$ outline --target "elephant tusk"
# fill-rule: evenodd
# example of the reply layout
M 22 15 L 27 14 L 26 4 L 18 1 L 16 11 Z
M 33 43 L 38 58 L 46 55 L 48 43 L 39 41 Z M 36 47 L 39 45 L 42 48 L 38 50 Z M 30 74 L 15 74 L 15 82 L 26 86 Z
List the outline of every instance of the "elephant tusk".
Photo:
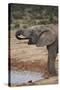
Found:
M 22 35 L 18 35 L 17 37 L 16 35 L 17 39 L 22 40 L 27 39 L 29 38 L 27 38 Z

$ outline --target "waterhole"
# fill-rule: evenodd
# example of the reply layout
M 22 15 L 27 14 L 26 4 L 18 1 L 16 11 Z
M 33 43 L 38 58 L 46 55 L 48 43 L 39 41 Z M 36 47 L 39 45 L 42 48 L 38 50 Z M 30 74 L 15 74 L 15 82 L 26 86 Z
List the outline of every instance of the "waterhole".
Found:
M 15 83 L 19 84 L 26 83 L 32 80 L 32 82 L 39 80 L 40 80 L 44 79 L 43 74 L 42 74 L 39 72 L 26 71 L 21 71 L 23 70 L 17 71 L 12 70 L 11 73 L 11 84 L 17 84 Z

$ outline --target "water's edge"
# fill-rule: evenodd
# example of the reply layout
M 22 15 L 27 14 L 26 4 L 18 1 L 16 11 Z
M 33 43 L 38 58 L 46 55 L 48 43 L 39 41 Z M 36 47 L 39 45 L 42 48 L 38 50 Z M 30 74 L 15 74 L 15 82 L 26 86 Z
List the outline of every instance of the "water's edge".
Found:
M 12 70 L 11 71 L 10 75 L 11 73 L 10 77 L 11 76 L 10 80 L 11 78 L 10 82 L 12 86 L 12 84 L 17 84 L 18 85 L 24 83 L 31 82 L 35 82 L 35 81 L 44 79 L 43 74 L 39 72 L 26 71 L 21 71 L 23 70 L 18 71 Z

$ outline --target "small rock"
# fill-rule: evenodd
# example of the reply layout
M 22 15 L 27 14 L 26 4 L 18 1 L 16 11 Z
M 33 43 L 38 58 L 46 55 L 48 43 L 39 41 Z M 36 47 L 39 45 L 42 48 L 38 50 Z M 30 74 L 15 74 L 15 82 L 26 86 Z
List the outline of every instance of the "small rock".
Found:
M 28 82 L 28 83 L 32 83 L 32 80 L 31 80 L 29 81 Z

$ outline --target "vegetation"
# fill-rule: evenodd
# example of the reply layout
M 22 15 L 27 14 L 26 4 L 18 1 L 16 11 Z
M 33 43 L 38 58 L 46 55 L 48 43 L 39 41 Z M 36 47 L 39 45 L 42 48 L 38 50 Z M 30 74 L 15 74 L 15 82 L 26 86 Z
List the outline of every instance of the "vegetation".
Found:
M 10 23 L 11 26 L 14 26 L 14 28 L 24 27 L 25 28 L 33 25 L 42 24 L 47 24 L 54 23 L 54 24 L 58 23 L 58 7 L 56 6 L 50 6 L 36 5 L 30 5 L 26 4 L 28 5 L 24 4 L 10 4 L 10 12 L 9 10 L 10 14 Z M 11 24 L 15 24 L 13 25 L 11 25 Z

